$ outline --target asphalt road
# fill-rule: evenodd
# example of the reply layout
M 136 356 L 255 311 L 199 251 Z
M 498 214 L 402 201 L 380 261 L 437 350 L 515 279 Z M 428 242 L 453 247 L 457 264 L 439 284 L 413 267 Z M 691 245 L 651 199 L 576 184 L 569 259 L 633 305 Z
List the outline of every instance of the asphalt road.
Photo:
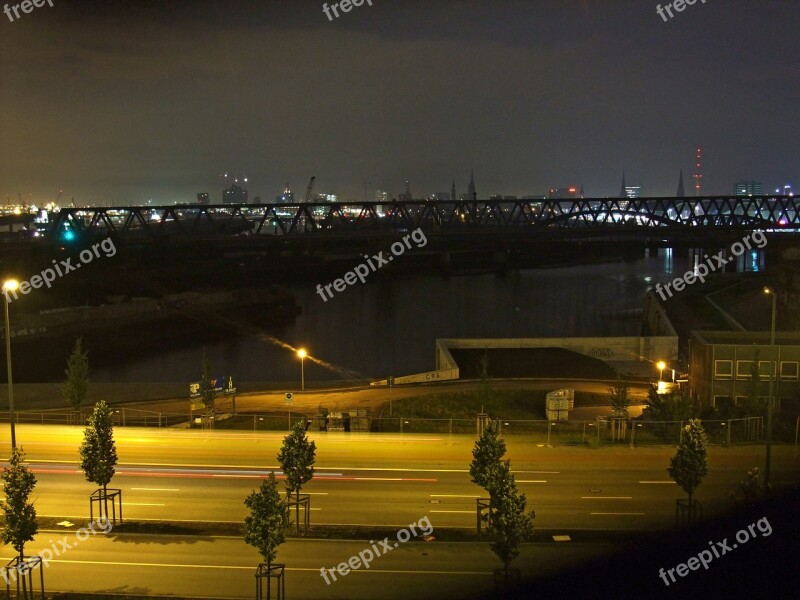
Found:
M 253 598 L 256 566 L 261 560 L 256 551 L 239 539 L 219 537 L 209 538 L 136 535 L 116 535 L 112 532 L 107 536 L 99 534 L 77 543 L 73 534 L 65 540 L 72 548 L 56 545 L 62 553 L 45 568 L 45 586 L 48 591 L 123 593 L 142 595 L 180 595 L 196 598 Z M 279 547 L 277 562 L 286 563 L 286 594 L 292 599 L 365 599 L 406 600 L 410 598 L 465 598 L 492 588 L 492 569 L 502 566 L 486 544 L 427 542 L 400 543 L 389 537 L 389 551 L 376 542 L 380 556 L 372 560 L 369 569 L 361 568 L 333 578 L 328 574 L 329 585 L 321 576 L 320 568 L 331 569 L 372 546 L 366 541 L 310 540 L 290 540 Z M 608 544 L 550 544 L 526 545 L 514 565 L 526 575 L 554 573 L 577 562 L 607 553 L 615 548 Z M 53 534 L 45 532 L 28 545 L 32 553 L 50 547 Z M 0 560 L 9 561 L 14 552 L 5 546 Z
M 470 435 L 424 435 L 311 433 L 318 446 L 316 477 L 302 490 L 311 494 L 313 523 L 405 526 L 427 515 L 435 527 L 472 527 L 475 519 L 475 500 L 483 491 L 469 481 L 468 465 L 474 440 Z M 125 518 L 141 520 L 241 522 L 245 515 L 244 498 L 270 470 L 279 470 L 275 458 L 284 434 L 267 433 L 211 432 L 119 428 L 115 431 L 120 464 L 112 486 L 123 489 Z M 507 436 L 508 452 L 520 489 L 528 495 L 529 506 L 537 512 L 536 528 L 558 530 L 589 529 L 645 529 L 670 527 L 674 514 L 674 500 L 684 495 L 668 478 L 666 468 L 675 448 L 665 447 L 588 449 L 571 447 L 550 447 Z M 94 488 L 78 469 L 77 449 L 83 436 L 81 427 L 18 426 L 17 437 L 40 480 L 35 493 L 39 515 L 87 519 L 89 494 Z M 696 493 L 709 515 L 731 507 L 729 496 L 749 468 L 763 465 L 764 448 L 758 445 L 729 448 L 711 447 L 710 472 Z M 773 483 L 783 485 L 800 481 L 799 463 L 792 447 L 778 446 L 773 449 Z M 8 444 L 6 430 L 1 431 L 0 444 Z

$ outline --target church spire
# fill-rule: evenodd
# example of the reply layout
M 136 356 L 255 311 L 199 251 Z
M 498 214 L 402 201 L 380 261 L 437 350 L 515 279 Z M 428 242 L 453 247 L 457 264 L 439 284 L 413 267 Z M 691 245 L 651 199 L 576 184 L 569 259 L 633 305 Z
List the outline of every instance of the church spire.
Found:
M 626 182 L 625 173 L 623 170 L 622 177 L 621 189 L 619 197 L 621 198 L 625 198 L 627 197 L 626 188 Z
M 451 200 L 453 201 L 457 200 L 456 194 L 456 190 L 454 178 L 453 178 L 452 182 L 451 191 Z
M 474 170 L 471 171 L 471 176 L 468 188 L 468 193 L 472 200 L 477 200 L 477 196 L 474 179 Z

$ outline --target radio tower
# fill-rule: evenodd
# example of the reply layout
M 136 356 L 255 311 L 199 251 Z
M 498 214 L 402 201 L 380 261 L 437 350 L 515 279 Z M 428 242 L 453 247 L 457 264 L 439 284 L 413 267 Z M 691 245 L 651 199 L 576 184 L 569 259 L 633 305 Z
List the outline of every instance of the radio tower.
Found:
M 696 155 L 695 172 L 693 176 L 695 183 L 695 196 L 700 196 L 702 180 L 702 173 L 701 169 L 702 157 L 702 147 L 698 145 L 696 151 Z

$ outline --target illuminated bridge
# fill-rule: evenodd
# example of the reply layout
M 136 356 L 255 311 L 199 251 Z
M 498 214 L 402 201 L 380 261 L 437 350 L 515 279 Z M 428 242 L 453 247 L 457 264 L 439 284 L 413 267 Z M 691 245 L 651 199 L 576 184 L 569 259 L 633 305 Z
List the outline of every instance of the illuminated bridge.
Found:
M 420 228 L 433 235 L 490 233 L 514 236 L 541 233 L 604 235 L 627 232 L 661 237 L 682 232 L 694 237 L 703 232 L 741 230 L 800 231 L 799 199 L 790 196 L 722 197 L 674 198 L 539 200 L 411 201 L 225 205 L 195 205 L 63 208 L 54 216 L 43 237 L 52 242 L 68 239 L 95 239 L 108 236 L 131 241 L 142 240 L 243 237 L 272 238 L 276 236 L 345 237 L 371 234 L 394 235 Z

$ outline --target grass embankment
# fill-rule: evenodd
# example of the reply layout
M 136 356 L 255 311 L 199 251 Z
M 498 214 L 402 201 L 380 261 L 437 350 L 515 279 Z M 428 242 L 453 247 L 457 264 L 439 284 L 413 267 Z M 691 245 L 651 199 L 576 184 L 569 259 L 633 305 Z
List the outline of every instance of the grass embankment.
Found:
M 546 390 L 496 390 L 488 394 L 488 398 L 481 392 L 453 392 L 426 394 L 393 402 L 393 415 L 408 418 L 431 419 L 474 419 L 481 409 L 491 417 L 514 420 L 545 420 L 545 410 Z M 608 395 L 576 391 L 575 396 L 575 406 L 591 406 L 608 405 Z M 386 417 L 389 411 L 384 411 Z

